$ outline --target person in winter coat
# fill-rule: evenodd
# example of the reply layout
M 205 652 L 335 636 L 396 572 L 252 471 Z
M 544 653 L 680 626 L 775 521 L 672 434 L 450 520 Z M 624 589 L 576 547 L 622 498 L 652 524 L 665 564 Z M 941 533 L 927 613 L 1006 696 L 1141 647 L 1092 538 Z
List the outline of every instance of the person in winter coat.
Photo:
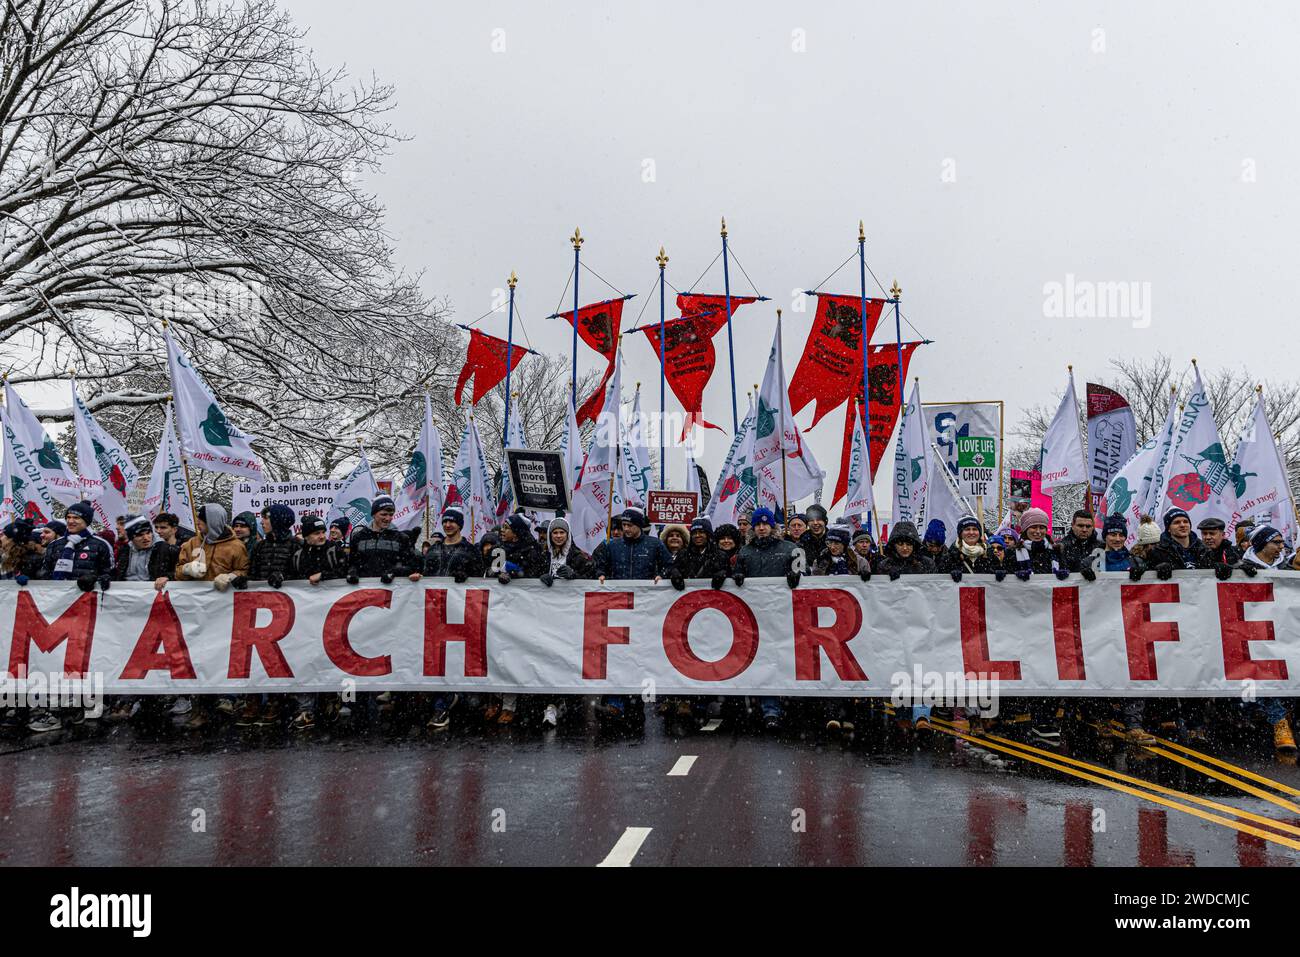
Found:
M 506 561 L 505 571 L 498 576 L 498 580 L 503 584 L 514 578 L 538 578 L 548 565 L 540 544 L 533 534 L 530 522 L 523 514 L 516 513 L 508 516 L 500 528 L 500 538 L 505 551 Z
M 870 566 L 861 559 L 850 547 L 850 535 L 847 529 L 839 527 L 831 527 L 827 530 L 825 551 L 812 565 L 812 574 L 817 576 L 840 575 L 859 575 L 865 581 L 870 579 Z
M 479 548 L 464 537 L 463 532 L 465 517 L 463 512 L 458 506 L 449 506 L 442 512 L 441 521 L 443 532 L 430 545 L 424 556 L 423 575 L 430 577 L 451 577 L 458 583 L 463 583 L 469 578 L 483 577 L 485 571 L 482 554 Z M 412 573 L 411 580 L 419 580 L 419 573 Z
M 1058 545 L 1060 556 L 1060 563 L 1068 572 L 1080 572 L 1085 560 L 1094 552 L 1102 549 L 1103 545 L 1095 530 L 1095 519 L 1092 513 L 1081 508 L 1074 513 L 1070 530 Z
M 353 531 L 349 547 L 347 580 L 349 584 L 357 585 L 362 577 L 379 577 L 383 584 L 390 584 L 395 577 L 408 575 L 420 567 L 407 535 L 391 525 L 396 508 L 391 496 L 379 495 L 371 503 L 371 523 Z
M 675 556 L 671 577 L 673 586 L 681 590 L 686 579 L 713 579 L 719 576 L 724 576 L 730 571 L 729 562 L 722 556 L 713 540 L 713 529 L 709 518 L 697 517 L 692 521 L 689 532 L 690 544 Z M 716 587 L 723 587 L 720 579 Z
M 44 548 L 40 543 L 30 522 L 23 519 L 18 519 L 6 526 L 0 534 L 0 551 L 4 552 L 0 563 L 0 577 L 17 581 L 21 587 L 34 578 L 39 579 L 43 573 L 44 561 Z
M 1226 539 L 1226 523 L 1221 518 L 1208 517 L 1199 522 L 1198 529 L 1204 549 L 1196 567 L 1214 569 L 1217 580 L 1227 580 L 1231 575 L 1233 567 L 1239 563 L 1241 554 L 1236 547 Z
M 793 542 L 798 543 L 802 537 L 807 531 L 808 527 L 807 518 L 804 513 L 796 513 L 788 518 L 783 533 L 785 538 Z
M 128 546 L 119 557 L 114 576 L 117 581 L 155 581 L 159 578 L 170 578 L 175 569 L 180 547 L 171 545 L 155 535 L 153 527 L 148 518 L 140 515 L 126 516 L 124 533 Z
M 232 585 L 239 589 L 246 586 L 249 567 L 247 550 L 229 528 L 226 510 L 219 503 L 208 503 L 200 508 L 198 523 L 200 527 L 194 536 L 182 545 L 172 577 L 180 581 L 210 581 L 218 591 L 225 591 Z M 162 590 L 170 579 L 160 576 L 155 579 L 155 589 Z
M 784 577 L 791 588 L 798 587 L 801 575 L 795 564 L 797 559 L 806 560 L 806 553 L 792 543 L 777 536 L 775 528 L 775 514 L 767 508 L 757 508 L 751 516 L 752 541 L 741 548 L 731 577 L 737 587 L 742 586 L 747 578 L 771 578 Z M 779 732 L 784 715 L 784 703 L 776 697 L 762 697 L 759 702 L 765 729 L 772 733 Z
M 720 563 L 720 568 L 713 578 L 716 582 L 715 587 L 722 587 L 722 581 L 716 581 L 718 573 L 728 577 L 734 572 L 735 561 L 744 542 L 742 534 L 738 527 L 729 523 L 722 523 L 714 533 L 714 543 L 717 547 Z
M 277 503 L 269 506 L 267 513 L 270 531 L 253 545 L 249 578 L 259 581 L 265 581 L 273 587 L 279 587 L 288 576 L 289 563 L 300 542 L 292 535 L 296 517 L 293 509 L 286 505 Z
M 909 521 L 899 521 L 889 531 L 889 535 L 878 563 L 880 572 L 888 576 L 891 581 L 897 581 L 902 575 L 931 574 L 937 572 L 934 563 L 929 556 L 922 552 L 922 542 L 914 524 Z
M 296 540 L 284 574 L 285 581 L 306 581 L 314 587 L 324 581 L 342 578 L 346 572 L 346 560 L 341 543 L 327 541 L 327 529 L 323 519 L 315 515 L 303 515 L 300 525 L 301 538 Z M 324 711 L 328 716 L 340 717 L 345 706 L 339 695 L 300 693 L 295 696 L 296 713 L 290 724 L 291 729 L 300 733 L 312 730 L 316 724 L 318 712 Z
M 945 523 L 938 519 L 933 519 L 928 522 L 922 541 L 922 551 L 934 564 L 936 572 L 945 573 L 950 571 L 948 549 L 946 545 L 947 532 Z
M 1097 570 L 1109 572 L 1129 572 L 1131 578 L 1140 579 L 1145 566 L 1141 559 L 1131 553 L 1126 544 L 1128 535 L 1127 522 L 1122 515 L 1115 514 L 1106 517 L 1103 528 L 1104 550 Z
M 1001 563 L 993 559 L 983 539 L 983 531 L 978 520 L 971 516 L 965 516 L 957 522 L 957 541 L 949 548 L 945 566 L 954 581 L 961 581 L 964 574 L 970 573 L 983 574 L 992 574 L 1001 568 Z
M 92 534 L 90 524 L 95 515 L 90 502 L 78 501 L 69 506 L 64 519 L 68 533 L 47 546 L 43 562 L 42 576 L 51 580 L 75 580 L 82 591 L 92 591 L 97 582 L 104 591 L 109 587 L 113 565 L 111 548 L 105 540 Z
M 815 504 L 808 507 L 804 513 L 807 520 L 807 530 L 795 543 L 802 548 L 810 566 L 822 553 L 826 547 L 828 526 L 828 513 L 823 506 Z
M 1028 581 L 1032 574 L 1053 574 L 1060 580 L 1068 579 L 1069 571 L 1061 565 L 1059 555 L 1052 547 L 1048 537 L 1049 519 L 1044 510 L 1030 507 L 1021 514 L 1021 541 L 1009 563 L 1009 568 L 1019 580 Z
M 1169 580 L 1174 569 L 1193 569 L 1202 566 L 1204 546 L 1193 532 L 1190 517 L 1186 511 L 1177 507 L 1171 507 L 1164 514 L 1164 531 L 1159 542 L 1152 551 L 1148 564 L 1154 567 L 1160 580 Z
M 161 512 L 154 517 L 153 524 L 155 535 L 161 540 L 179 550 L 184 543 L 194 536 L 195 531 L 182 525 L 179 519 L 174 513 Z
M 352 530 L 350 521 L 344 517 L 338 517 L 329 524 L 328 533 L 328 541 L 338 543 L 346 549 Z
M 547 566 L 540 578 L 544 585 L 552 587 L 556 579 L 566 580 L 590 579 L 595 577 L 594 567 L 590 557 L 573 543 L 569 521 L 565 518 L 561 517 L 549 521 L 546 536 L 547 543 L 545 554 Z
M 1008 543 L 1001 533 L 997 533 L 988 537 L 986 544 L 986 556 L 993 575 L 998 582 L 1004 580 L 1007 572 L 1007 565 Z
M 592 559 L 599 582 L 607 579 L 620 580 L 652 580 L 656 582 L 669 573 L 672 562 L 672 555 L 660 539 L 644 532 L 649 526 L 643 511 L 631 506 L 621 514 L 619 521 L 622 531 L 621 539 L 611 539 L 599 544 L 593 554 Z
M 666 524 L 659 536 L 674 559 L 687 547 L 689 534 L 685 524 Z
M 230 522 L 230 527 L 233 534 L 246 549 L 251 564 L 254 549 L 259 539 L 258 531 L 259 521 L 257 516 L 249 509 L 236 515 Z

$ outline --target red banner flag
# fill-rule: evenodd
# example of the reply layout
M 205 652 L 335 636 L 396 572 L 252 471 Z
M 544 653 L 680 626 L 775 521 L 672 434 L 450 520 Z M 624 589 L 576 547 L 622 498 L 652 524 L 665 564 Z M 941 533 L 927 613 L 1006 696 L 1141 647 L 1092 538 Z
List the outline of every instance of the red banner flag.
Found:
M 460 404 L 464 388 L 472 375 L 474 380 L 471 403 L 476 404 L 487 393 L 506 378 L 507 374 L 517 366 L 528 350 L 515 345 L 508 370 L 507 364 L 508 342 L 483 333 L 476 329 L 471 329 L 466 361 L 459 375 L 454 395 L 456 404 Z
M 727 322 L 726 297 L 721 295 L 679 294 L 676 302 L 683 317 L 665 323 L 664 365 L 667 382 L 687 413 L 681 437 L 685 438 L 691 427 L 698 423 L 707 428 L 722 429 L 702 418 L 702 402 L 703 392 L 714 370 L 716 358 L 712 338 Z M 642 327 L 657 357 L 660 349 L 658 324 Z M 757 298 L 732 296 L 731 301 L 733 315 L 738 306 L 754 302 Z
M 870 347 L 869 372 L 868 380 L 871 395 L 869 436 L 871 475 L 874 480 L 897 421 L 901 406 L 899 394 L 898 344 L 884 344 Z M 833 505 L 847 494 L 848 471 L 852 455 L 853 414 L 847 406 L 840 470 L 831 504 Z M 902 380 L 906 381 L 908 368 L 913 352 L 920 342 L 902 343 Z M 862 395 L 860 369 L 859 365 L 857 382 L 859 386 L 854 392 L 854 399 L 862 415 Z
M 612 374 L 621 326 L 621 317 L 625 299 L 615 299 L 579 307 L 577 314 L 577 328 L 580 339 L 607 359 L 607 367 L 596 389 L 577 409 L 577 419 L 580 424 L 589 420 L 594 421 L 603 408 L 605 389 Z M 558 314 L 574 325 L 574 313 L 570 311 Z
M 789 386 L 791 412 L 798 414 L 809 402 L 816 401 L 812 429 L 822 417 L 861 390 L 862 350 L 862 300 L 860 296 L 818 294 L 818 306 L 804 350 Z M 866 298 L 867 338 L 869 342 L 882 313 L 886 300 Z

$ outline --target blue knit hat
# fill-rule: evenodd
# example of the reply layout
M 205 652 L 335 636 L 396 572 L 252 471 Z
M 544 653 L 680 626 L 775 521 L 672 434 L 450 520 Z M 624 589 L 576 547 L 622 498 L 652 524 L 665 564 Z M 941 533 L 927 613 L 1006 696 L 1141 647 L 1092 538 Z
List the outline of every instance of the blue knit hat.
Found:
M 89 526 L 93 521 L 95 516 L 93 507 L 88 501 L 80 501 L 70 504 L 66 510 L 65 518 L 69 515 L 76 515 L 82 518 L 85 523 Z
M 1127 536 L 1128 530 L 1127 521 L 1122 514 L 1116 513 L 1107 516 L 1103 526 L 1103 536 L 1110 534 L 1112 532 L 1118 532 Z
M 1175 506 L 1167 510 L 1163 516 L 1163 522 L 1165 530 L 1168 531 L 1173 520 L 1180 517 L 1190 519 L 1189 514 L 1183 509 Z
M 774 513 L 770 509 L 763 507 L 754 510 L 750 520 L 752 526 L 763 524 L 775 527 L 776 522 Z
M 463 529 L 465 522 L 465 517 L 464 513 L 459 507 L 453 506 L 448 506 L 442 511 L 441 519 L 443 522 L 450 521 L 454 523 L 459 527 Z
M 928 524 L 923 539 L 924 543 L 929 544 L 944 544 L 946 541 L 946 526 L 944 522 L 938 519 L 932 519 Z

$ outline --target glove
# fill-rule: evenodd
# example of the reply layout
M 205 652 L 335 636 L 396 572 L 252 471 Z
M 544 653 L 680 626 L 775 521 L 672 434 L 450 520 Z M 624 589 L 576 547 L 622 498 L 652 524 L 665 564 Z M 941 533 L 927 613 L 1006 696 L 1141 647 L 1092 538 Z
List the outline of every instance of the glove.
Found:
M 711 587 L 714 589 L 722 589 L 727 576 L 720 573 L 714 575 L 711 580 Z
M 898 581 L 901 577 L 901 571 L 896 568 L 889 570 L 889 578 L 891 582 Z
M 1232 571 L 1231 566 L 1221 563 L 1215 566 L 1215 576 L 1220 581 L 1225 581 L 1230 578 Z
M 236 590 L 243 590 L 247 588 L 248 584 L 248 578 L 243 575 L 234 577 L 231 583 Z
M 1096 566 L 1101 557 L 1100 550 L 1094 549 L 1085 556 L 1080 565 L 1080 573 L 1085 580 L 1091 582 L 1096 581 Z
M 1169 563 L 1164 563 L 1156 566 L 1157 578 L 1162 581 L 1168 581 L 1172 576 L 1172 567 Z
M 734 582 L 737 587 L 742 587 L 745 580 L 745 575 L 741 572 L 737 571 L 732 577 Z
M 1054 571 L 1055 576 L 1058 580 L 1063 581 L 1068 580 L 1070 572 L 1066 568 L 1057 567 Z
M 1136 582 L 1140 580 L 1144 572 L 1143 568 L 1135 564 L 1130 566 L 1129 573 L 1129 577 L 1130 581 Z
M 101 591 L 108 591 L 111 584 L 111 577 L 106 574 L 99 577 L 98 581 Z
M 283 575 L 276 573 L 272 573 L 268 575 L 267 581 L 270 586 L 277 589 L 282 587 L 284 580 Z
M 213 578 L 213 587 L 217 590 L 223 592 L 227 591 L 234 580 L 236 576 L 231 573 L 224 573 Z
M 871 572 L 868 568 L 864 568 L 859 572 L 859 576 L 862 582 L 866 583 L 871 580 Z
M 953 569 L 950 573 L 951 577 L 954 582 L 961 582 L 963 577 L 963 573 L 961 569 Z
M 1017 570 L 1015 573 L 1015 577 L 1022 582 L 1026 582 L 1030 580 L 1031 574 L 1030 570 Z
M 1243 563 L 1241 567 L 1242 572 L 1249 578 L 1253 578 L 1257 576 L 1258 570 L 1253 564 Z
M 566 580 L 573 580 L 576 578 L 576 574 L 573 568 L 567 565 L 561 565 L 555 572 L 556 577 Z
M 502 571 L 497 577 L 497 581 L 501 584 L 506 584 L 510 583 L 511 579 L 510 575 L 506 571 Z
M 82 575 L 77 580 L 77 585 L 82 592 L 92 592 L 95 586 L 95 578 L 91 575 Z
M 674 590 L 683 591 L 685 586 L 685 578 L 679 574 L 677 575 L 670 576 L 670 581 Z
M 548 572 L 541 575 L 539 579 L 543 585 L 549 588 L 553 586 L 554 580 L 554 576 Z
M 359 578 L 354 572 L 350 572 L 347 577 L 346 580 L 349 585 L 355 585 L 359 584 Z
M 381 574 L 380 579 L 382 584 L 389 585 L 394 581 L 394 574 L 390 571 Z
M 801 579 L 801 573 L 792 571 L 787 574 L 786 579 L 788 584 L 791 589 L 797 588 Z
M 464 584 L 467 580 L 468 575 L 462 570 L 457 570 L 452 576 L 454 581 L 458 584 Z
M 20 573 L 15 576 L 15 581 L 19 587 L 27 586 L 29 580 L 28 576 Z
M 1097 577 L 1096 572 L 1090 564 L 1083 564 L 1080 569 L 1080 574 L 1086 581 L 1095 582 Z
M 504 571 L 512 577 L 520 577 L 523 573 L 522 567 L 516 563 L 507 561 L 504 567 Z
M 996 569 L 994 573 L 995 581 L 1000 582 L 1004 581 L 1007 573 L 1005 569 L 1000 568 Z

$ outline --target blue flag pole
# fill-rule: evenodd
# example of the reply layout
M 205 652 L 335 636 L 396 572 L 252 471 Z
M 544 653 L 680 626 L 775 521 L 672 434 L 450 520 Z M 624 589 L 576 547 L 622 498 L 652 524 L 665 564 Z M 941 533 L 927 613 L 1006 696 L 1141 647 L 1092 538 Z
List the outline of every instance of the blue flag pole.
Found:
M 722 217 L 721 224 L 722 254 L 724 267 L 724 288 L 730 374 L 731 400 L 733 415 L 733 436 L 738 432 L 738 421 L 737 398 L 735 379 L 734 354 L 731 319 L 732 311 L 729 281 L 729 258 L 725 217 Z
M 901 290 L 895 278 L 890 293 L 895 313 L 897 352 L 899 384 L 899 396 L 900 408 L 905 407 L 906 399 L 904 388 L 904 382 L 900 312 Z
M 665 427 L 665 394 L 666 384 L 665 351 L 665 266 L 669 260 L 662 245 L 656 259 L 659 269 L 660 314 L 659 321 L 659 354 L 661 365 L 660 412 L 659 430 L 660 434 L 660 490 L 666 488 Z
M 508 280 L 509 294 L 507 343 L 507 368 L 505 409 L 502 444 L 503 450 L 508 443 L 509 429 L 509 420 L 511 408 L 511 389 L 513 341 L 513 323 L 515 292 L 517 277 L 513 270 Z
M 583 242 L 579 229 L 575 226 L 575 231 L 571 241 L 575 252 L 573 310 L 572 323 L 573 327 L 572 346 L 572 363 L 571 388 L 576 401 L 576 368 L 577 362 L 578 328 L 580 253 L 580 248 Z

